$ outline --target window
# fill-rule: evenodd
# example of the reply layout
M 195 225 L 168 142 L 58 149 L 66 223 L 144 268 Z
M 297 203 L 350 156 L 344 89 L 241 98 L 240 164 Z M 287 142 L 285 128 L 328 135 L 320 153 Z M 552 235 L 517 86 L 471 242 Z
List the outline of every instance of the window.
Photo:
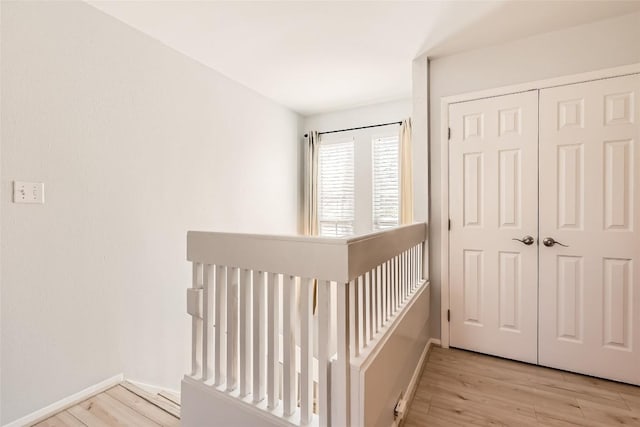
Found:
M 399 144 L 397 135 L 392 137 L 374 138 L 372 142 L 372 167 L 373 171 L 372 188 L 372 218 L 374 230 L 381 230 L 394 227 L 399 224 Z
M 319 234 L 323 236 L 341 236 L 354 234 L 355 224 L 355 192 L 354 159 L 354 140 L 340 142 L 320 144 L 318 154 L 319 171 L 318 176 L 318 212 Z
M 320 236 L 346 236 L 391 228 L 399 225 L 400 197 L 399 180 L 399 140 L 397 126 L 393 125 L 385 128 L 379 127 L 342 132 L 321 137 L 318 150 L 318 231 Z

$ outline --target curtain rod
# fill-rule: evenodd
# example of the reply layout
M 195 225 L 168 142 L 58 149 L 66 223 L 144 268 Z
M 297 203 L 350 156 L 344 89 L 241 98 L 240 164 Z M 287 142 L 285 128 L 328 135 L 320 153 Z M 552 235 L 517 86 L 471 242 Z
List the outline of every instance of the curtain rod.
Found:
M 381 124 L 371 125 L 359 127 L 345 129 L 329 131 L 321 132 L 318 133 L 318 135 L 328 134 L 349 131 L 364 129 L 369 128 L 379 127 L 391 125 L 401 125 L 403 121 L 399 121 L 397 122 L 393 122 Z M 305 134 L 304 137 L 308 137 L 308 134 Z

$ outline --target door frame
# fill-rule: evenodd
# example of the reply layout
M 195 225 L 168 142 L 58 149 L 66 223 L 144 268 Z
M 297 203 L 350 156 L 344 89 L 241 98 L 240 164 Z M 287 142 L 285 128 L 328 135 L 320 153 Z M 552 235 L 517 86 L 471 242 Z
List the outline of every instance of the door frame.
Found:
M 633 64 L 547 79 L 456 95 L 441 98 L 441 121 L 440 125 L 441 157 L 440 161 L 441 171 L 441 222 L 440 226 L 441 236 L 441 278 L 440 282 L 441 304 L 441 346 L 449 349 L 450 337 L 449 322 L 447 312 L 450 308 L 450 284 L 449 280 L 450 274 L 449 251 L 450 247 L 448 222 L 449 214 L 449 109 L 450 104 L 506 95 L 534 90 L 538 90 L 579 83 L 640 73 L 640 63 Z

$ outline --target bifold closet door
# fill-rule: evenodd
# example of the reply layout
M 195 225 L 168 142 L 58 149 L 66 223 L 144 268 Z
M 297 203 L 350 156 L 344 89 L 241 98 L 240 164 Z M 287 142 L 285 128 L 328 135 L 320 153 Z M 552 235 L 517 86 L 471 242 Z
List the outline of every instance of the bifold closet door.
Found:
M 533 363 L 537 363 L 537 249 L 536 245 L 538 205 L 537 187 L 538 141 L 538 92 L 533 91 L 454 104 L 449 107 L 451 138 L 449 142 L 450 206 L 451 225 L 450 236 L 450 339 L 451 346 Z
M 540 241 L 539 362 L 543 365 L 631 383 L 640 384 L 640 231 L 640 126 L 640 74 L 540 90 L 540 208 Z

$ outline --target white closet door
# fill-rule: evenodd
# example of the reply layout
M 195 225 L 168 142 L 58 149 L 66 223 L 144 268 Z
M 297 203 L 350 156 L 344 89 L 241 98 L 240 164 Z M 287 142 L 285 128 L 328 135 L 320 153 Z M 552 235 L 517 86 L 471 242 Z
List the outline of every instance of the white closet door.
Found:
M 538 92 L 533 91 L 455 104 L 449 110 L 451 134 L 449 153 L 451 231 L 450 236 L 450 342 L 451 346 L 533 363 L 537 363 L 537 251 L 535 240 L 537 233 L 537 186 Z M 523 239 L 530 237 L 526 244 L 513 239 Z
M 539 361 L 543 365 L 632 383 L 640 384 L 640 231 L 640 149 L 639 142 L 640 104 L 640 76 L 635 75 L 547 89 L 540 91 L 540 260 Z M 542 244 L 544 238 L 551 238 L 567 246 Z

